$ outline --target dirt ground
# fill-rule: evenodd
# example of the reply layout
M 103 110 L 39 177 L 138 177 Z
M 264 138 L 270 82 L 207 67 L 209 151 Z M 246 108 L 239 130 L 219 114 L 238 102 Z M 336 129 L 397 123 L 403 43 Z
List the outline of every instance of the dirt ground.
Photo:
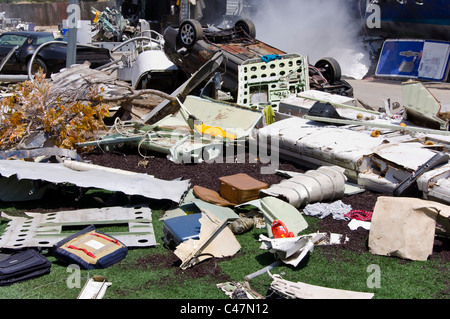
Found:
M 125 150 L 110 152 L 104 152 L 100 150 L 95 150 L 88 153 L 82 154 L 83 159 L 99 165 L 153 175 L 157 178 L 168 180 L 180 178 L 191 180 L 191 186 L 199 185 L 219 192 L 219 177 L 240 173 L 245 173 L 261 181 L 271 184 L 277 183 L 286 178 L 277 174 L 261 174 L 261 163 L 249 163 L 248 159 L 243 163 L 231 163 L 227 160 L 221 163 L 178 164 L 168 160 L 165 156 L 157 153 L 153 154 L 146 154 L 150 157 L 145 159 L 133 150 Z M 348 222 L 336 220 L 329 216 L 321 220 L 320 231 L 337 233 L 345 235 L 350 239 L 345 245 L 332 245 L 328 249 L 344 249 L 359 252 L 368 252 L 367 244 L 369 231 L 361 228 L 352 231 L 347 225 Z M 346 204 L 351 205 L 352 209 L 372 211 L 379 195 L 386 195 L 367 190 L 362 193 L 343 197 L 342 201 Z M 436 237 L 433 252 L 429 259 L 438 260 L 444 263 L 450 262 L 450 240 Z M 280 161 L 279 169 L 288 171 L 305 172 L 306 168 L 288 162 Z

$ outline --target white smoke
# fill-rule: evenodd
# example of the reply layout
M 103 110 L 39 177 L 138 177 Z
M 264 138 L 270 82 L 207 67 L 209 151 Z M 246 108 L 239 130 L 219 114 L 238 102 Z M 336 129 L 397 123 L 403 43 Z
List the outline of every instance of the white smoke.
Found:
M 370 58 L 358 34 L 361 22 L 352 15 L 348 7 L 349 0 L 258 0 L 251 2 L 254 13 L 250 18 L 255 25 L 258 39 L 282 50 L 288 53 L 295 53 L 308 56 L 311 64 L 323 57 L 332 57 L 339 62 L 343 75 L 359 79 L 367 73 L 370 63 Z

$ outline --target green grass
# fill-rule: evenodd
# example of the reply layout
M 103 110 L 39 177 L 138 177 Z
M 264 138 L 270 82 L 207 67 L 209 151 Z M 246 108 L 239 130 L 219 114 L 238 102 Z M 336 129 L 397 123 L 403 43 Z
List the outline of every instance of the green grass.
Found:
M 0 299 L 76 299 L 88 277 L 95 275 L 105 275 L 113 285 L 108 289 L 104 299 L 230 299 L 216 285 L 226 278 L 243 283 L 245 276 L 259 270 L 275 261 L 272 254 L 260 248 L 259 235 L 266 233 L 264 229 L 256 229 L 241 235 L 236 236 L 241 245 L 241 250 L 231 258 L 210 260 L 194 267 L 203 267 L 207 270 L 202 277 L 193 277 L 191 270 L 182 271 L 177 263 L 168 264 L 152 263 L 156 257 L 163 256 L 174 259 L 173 253 L 163 244 L 163 223 L 159 219 L 163 212 L 155 208 L 153 215 L 153 224 L 156 239 L 159 245 L 148 248 L 130 248 L 125 259 L 105 269 L 95 270 L 81 270 L 81 280 L 79 286 L 70 288 L 72 272 L 68 271 L 67 265 L 61 264 L 47 251 L 41 251 L 52 263 L 50 274 L 10 286 L 0 288 Z M 330 249 L 330 247 L 315 247 L 314 251 L 307 256 L 297 268 L 283 265 L 272 270 L 272 274 L 281 274 L 284 279 L 295 282 L 299 281 L 311 284 L 332 288 L 375 293 L 375 299 L 434 299 L 439 298 L 448 299 L 450 265 L 435 259 L 424 261 L 408 261 L 398 258 L 374 255 L 369 252 L 359 253 L 342 249 Z M 266 294 L 272 280 L 265 274 L 251 279 L 250 284 L 253 289 L 262 295 Z M 0 211 L 13 215 L 20 215 L 26 209 L 28 204 L 10 206 L 6 203 L 0 203 Z M 368 270 L 370 265 L 377 265 L 380 276 L 379 287 L 368 288 L 368 278 L 374 273 Z M 309 226 L 305 234 L 320 230 L 320 219 L 306 216 Z M 1 219 L 0 233 L 6 228 L 7 220 Z M 110 230 L 114 232 L 114 228 L 105 228 L 100 231 Z

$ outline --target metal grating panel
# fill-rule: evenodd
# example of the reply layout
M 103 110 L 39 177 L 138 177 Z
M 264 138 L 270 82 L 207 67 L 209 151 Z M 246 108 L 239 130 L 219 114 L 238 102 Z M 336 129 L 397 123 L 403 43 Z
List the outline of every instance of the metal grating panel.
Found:
M 106 207 L 108 208 L 78 210 L 49 213 L 25 213 L 30 218 L 24 217 L 15 217 L 2 213 L 1 216 L 10 220 L 5 231 L 0 238 L 0 247 L 4 248 L 17 249 L 29 247 L 51 247 L 61 240 L 77 232 L 77 231 L 62 233 L 63 227 L 72 226 L 106 225 L 121 224 L 128 224 L 128 232 L 107 233 L 114 237 L 129 247 L 147 247 L 157 245 L 154 234 L 152 222 L 152 213 L 151 209 L 144 207 Z
M 254 59 L 245 61 L 239 68 L 238 104 L 244 106 L 259 109 L 261 109 L 270 104 L 278 112 L 279 102 L 289 96 L 309 89 L 309 77 L 307 63 L 305 58 L 299 55 L 292 54 L 290 55 L 281 55 L 277 58 L 268 62 L 264 62 L 260 59 Z

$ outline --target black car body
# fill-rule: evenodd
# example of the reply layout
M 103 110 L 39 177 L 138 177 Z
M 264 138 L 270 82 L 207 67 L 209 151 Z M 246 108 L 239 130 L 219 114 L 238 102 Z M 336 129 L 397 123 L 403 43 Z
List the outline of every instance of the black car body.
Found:
M 11 53 L 11 55 L 4 65 L 1 71 L 2 74 L 27 74 L 29 61 L 38 47 L 45 43 L 52 41 L 58 41 L 51 32 L 20 31 L 4 32 L 0 36 L 0 59 L 1 61 Z M 56 73 L 66 66 L 67 44 L 61 41 L 63 43 L 52 43 L 41 48 L 35 57 L 32 69 L 36 70 L 41 67 L 48 77 L 52 73 Z M 91 67 L 95 68 L 105 64 L 111 62 L 110 50 L 93 46 L 77 45 L 76 60 L 76 64 L 81 64 L 87 61 L 91 63 Z M 15 51 L 11 52 L 15 47 Z
M 285 52 L 256 39 L 256 30 L 254 25 L 249 19 L 239 19 L 231 28 L 223 29 L 212 26 L 203 26 L 196 20 L 184 20 L 179 27 L 170 26 L 165 29 L 164 34 L 165 43 L 164 50 L 170 60 L 189 76 L 196 71 L 217 52 L 221 51 L 224 56 L 224 61 L 219 69 L 222 75 L 223 88 L 229 91 L 235 96 L 239 86 L 238 71 L 239 67 L 252 60 L 260 59 L 265 56 L 278 56 L 287 55 Z M 341 78 L 341 70 L 337 61 L 332 58 L 323 58 L 314 65 L 306 65 L 306 74 L 309 88 L 336 94 L 353 97 L 353 89 L 350 84 Z

